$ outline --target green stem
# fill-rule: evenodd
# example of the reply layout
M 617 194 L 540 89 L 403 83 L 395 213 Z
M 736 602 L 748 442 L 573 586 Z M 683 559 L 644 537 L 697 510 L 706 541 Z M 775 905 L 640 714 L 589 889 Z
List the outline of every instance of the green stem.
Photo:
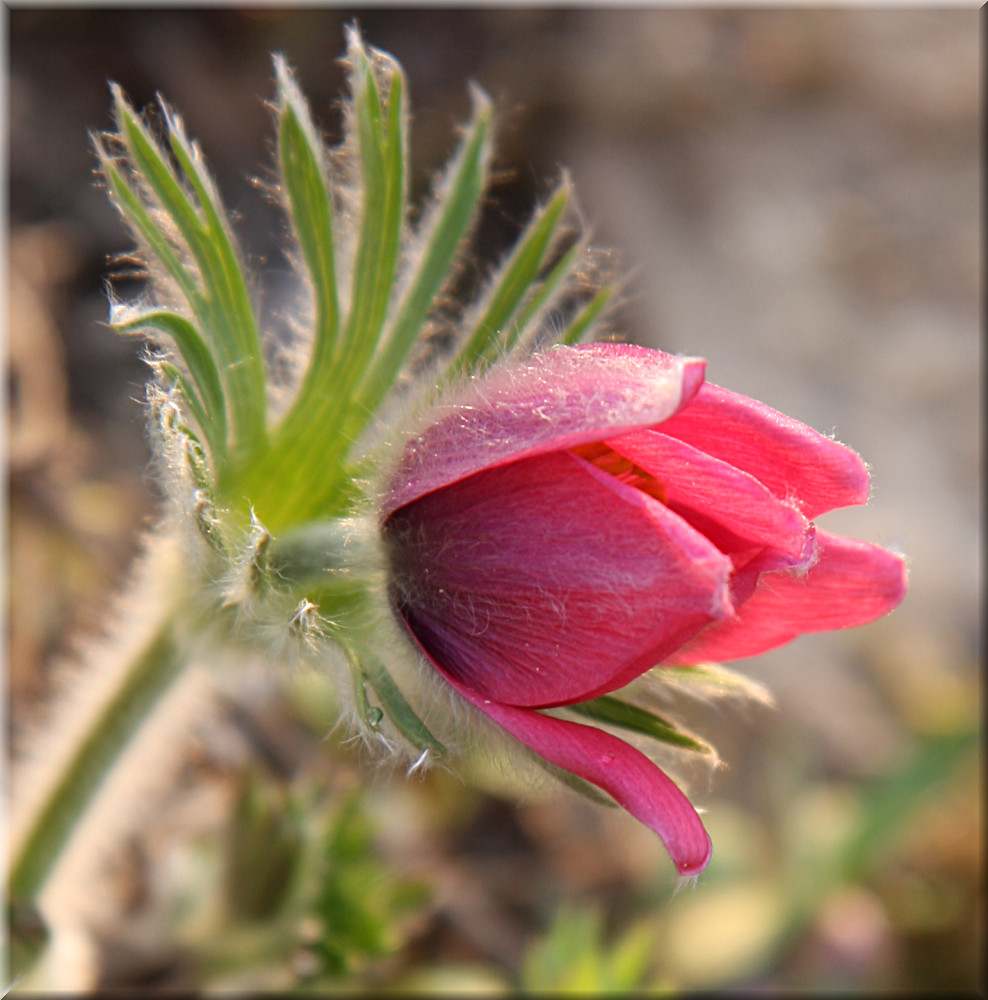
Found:
M 98 714 L 50 791 L 21 844 L 19 851 L 11 860 L 9 879 L 9 897 L 13 900 L 28 900 L 37 896 L 69 841 L 74 830 L 110 771 L 159 700 L 181 673 L 185 661 L 169 619 L 143 648 L 114 695 Z

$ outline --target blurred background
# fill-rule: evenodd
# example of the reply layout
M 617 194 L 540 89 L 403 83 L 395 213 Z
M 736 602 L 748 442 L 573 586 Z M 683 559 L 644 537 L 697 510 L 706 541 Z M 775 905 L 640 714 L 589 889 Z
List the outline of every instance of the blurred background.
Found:
M 433 775 L 409 781 L 375 767 L 333 729 L 335 705 L 318 677 L 297 676 L 276 693 L 252 683 L 190 747 L 180 783 L 148 809 L 147 831 L 121 845 L 107 863 L 100 918 L 82 933 L 77 981 L 84 988 L 327 988 L 333 984 L 436 990 L 932 989 L 970 993 L 984 985 L 979 661 L 981 653 L 980 27 L 976 10 L 477 9 L 8 10 L 9 74 L 8 555 L 7 626 L 10 730 L 42 704 L 52 662 L 95 631 L 157 507 L 140 403 L 145 375 L 138 345 L 107 331 L 106 277 L 130 241 L 95 177 L 88 132 L 110 127 L 108 80 L 117 80 L 138 108 L 165 94 L 200 141 L 269 297 L 291 278 L 281 251 L 285 223 L 253 183 L 272 163 L 272 50 L 286 54 L 328 138 L 338 138 L 344 25 L 357 18 L 368 41 L 399 59 L 411 86 L 413 183 L 419 191 L 454 148 L 475 79 L 499 107 L 497 170 L 482 233 L 487 253 L 504 247 L 565 167 L 597 244 L 612 248 L 629 293 L 611 324 L 634 342 L 708 358 L 708 380 L 759 398 L 856 448 L 873 469 L 871 505 L 826 516 L 824 527 L 902 550 L 910 559 L 910 595 L 891 617 L 856 631 L 811 637 L 737 666 L 772 690 L 777 706 L 699 705 L 694 725 L 719 751 L 726 765 L 692 788 L 715 844 L 714 861 L 692 890 L 676 892 L 675 873 L 659 842 L 631 819 L 559 791 L 513 784 L 510 774 Z M 301 871 L 316 889 L 304 914 L 282 908 L 282 886 Z M 123 297 L 140 293 L 134 280 L 115 283 Z

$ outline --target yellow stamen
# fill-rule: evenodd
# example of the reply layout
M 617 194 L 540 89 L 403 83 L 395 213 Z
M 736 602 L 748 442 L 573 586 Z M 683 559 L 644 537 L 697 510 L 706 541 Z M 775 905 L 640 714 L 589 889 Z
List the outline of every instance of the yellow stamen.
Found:
M 601 441 L 571 448 L 572 452 L 613 477 L 654 498 L 663 504 L 667 503 L 664 487 L 652 474 L 618 453 Z

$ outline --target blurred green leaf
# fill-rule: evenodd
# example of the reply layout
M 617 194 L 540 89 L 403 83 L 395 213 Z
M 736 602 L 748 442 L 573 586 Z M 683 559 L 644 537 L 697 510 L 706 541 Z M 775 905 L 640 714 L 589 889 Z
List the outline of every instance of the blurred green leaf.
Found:
M 644 922 L 633 925 L 612 946 L 605 945 L 601 913 L 595 908 L 562 908 L 546 935 L 529 949 L 523 961 L 520 984 L 522 993 L 635 993 L 644 987 L 649 975 L 656 946 L 654 930 Z
M 975 730 L 926 738 L 895 773 L 872 786 L 863 797 L 863 811 L 853 834 L 841 851 L 840 866 L 846 878 L 856 878 L 880 857 L 907 826 L 910 817 L 936 788 L 947 780 L 964 758 L 976 751 L 980 737 Z
M 423 884 L 395 877 L 373 854 L 373 828 L 362 808 L 359 790 L 355 790 L 341 803 L 324 837 L 322 853 L 314 876 L 317 882 L 308 910 L 320 932 L 306 947 L 309 953 L 318 960 L 319 976 L 335 977 L 353 971 L 369 960 L 385 955 L 399 947 L 401 938 L 398 921 L 410 910 L 424 903 L 429 892 Z
M 218 915 L 214 909 L 192 908 L 182 935 L 201 983 L 207 989 L 271 981 L 302 990 L 351 988 L 373 975 L 374 963 L 398 950 L 405 942 L 407 917 L 427 901 L 430 891 L 424 883 L 397 875 L 380 857 L 374 843 L 374 827 L 363 806 L 363 790 L 359 787 L 326 801 L 323 796 L 248 777 L 239 794 L 230 853 L 224 857 L 226 911 Z
M 226 855 L 225 895 L 230 913 L 235 920 L 248 922 L 270 919 L 281 909 L 290 892 L 303 847 L 305 814 L 303 805 L 284 786 L 261 778 L 250 770 L 241 776 L 232 819 L 232 828 Z

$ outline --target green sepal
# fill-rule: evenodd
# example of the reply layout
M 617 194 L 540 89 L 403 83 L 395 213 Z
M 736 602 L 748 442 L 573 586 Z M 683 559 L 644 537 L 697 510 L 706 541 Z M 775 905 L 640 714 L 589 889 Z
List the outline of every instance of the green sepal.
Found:
M 367 678 L 381 702 L 386 713 L 398 730 L 418 749 L 423 751 L 430 750 L 437 756 L 443 756 L 446 752 L 446 748 L 430 731 L 410 706 L 388 671 L 374 657 L 366 657 L 364 663 Z
M 346 649 L 347 657 L 351 672 L 356 710 L 361 721 L 369 730 L 378 731 L 382 715 L 381 709 L 372 707 L 367 697 L 366 682 L 367 678 L 362 664 L 350 650 Z
M 120 210 L 147 243 L 176 283 L 192 309 L 200 313 L 202 308 L 201 293 L 196 280 L 183 263 L 165 234 L 154 220 L 141 199 L 130 186 L 104 149 L 100 146 L 99 153 L 103 173 Z
M 589 701 L 565 706 L 568 711 L 689 750 L 705 754 L 713 754 L 713 749 L 709 745 L 683 732 L 667 720 L 639 706 L 606 695 Z
M 442 209 L 430 231 L 417 271 L 407 286 L 396 316 L 388 331 L 386 345 L 378 354 L 364 381 L 357 406 L 351 412 L 365 422 L 369 414 L 373 413 L 396 379 L 409 352 L 419 336 L 435 297 L 448 277 L 451 264 L 475 215 L 484 187 L 490 150 L 488 141 L 492 114 L 490 103 L 484 95 L 476 91 L 473 119 L 456 160 L 450 171 L 451 182 L 441 195 Z
M 378 729 L 380 718 L 372 719 L 371 714 L 373 710 L 366 697 L 365 680 L 370 684 L 381 703 L 384 711 L 401 734 L 417 749 L 424 752 L 430 751 L 437 756 L 443 756 L 446 752 L 445 746 L 437 740 L 410 706 L 390 674 L 374 656 L 366 653 L 359 657 L 350 646 L 343 646 L 353 676 L 358 713 L 364 723 L 374 730 Z
M 702 663 L 692 665 L 655 667 L 650 673 L 660 681 L 664 687 L 671 687 L 686 694 L 700 698 L 738 698 L 761 703 L 770 706 L 774 704 L 774 699 L 766 687 L 753 679 L 716 663 Z
M 229 238 L 226 226 L 198 154 L 182 133 L 180 122 L 166 110 L 170 147 L 202 205 L 197 208 L 159 146 L 153 141 L 118 87 L 114 84 L 113 93 L 119 130 L 135 165 L 182 236 L 198 265 L 203 288 L 183 289 L 214 354 L 230 401 L 232 422 L 238 451 L 246 454 L 264 445 L 266 400 L 265 374 L 258 332 L 243 272 Z
M 551 302 L 556 291 L 565 289 L 565 282 L 570 276 L 579 259 L 581 253 L 585 248 L 582 243 L 577 243 L 567 250 L 542 281 L 531 289 L 517 318 L 510 326 L 504 345 L 505 349 L 510 350 L 521 340 L 524 346 L 524 335 L 528 327 Z
M 354 124 L 359 152 L 361 183 L 361 220 L 351 283 L 350 306 L 331 364 L 324 379 L 291 409 L 276 431 L 271 449 L 250 471 L 241 485 L 274 531 L 282 531 L 319 514 L 336 513 L 340 507 L 338 494 L 343 480 L 340 447 L 342 425 L 355 406 L 356 393 L 378 344 L 392 297 L 405 218 L 406 180 L 404 81 L 399 67 L 392 63 L 381 73 L 388 90 L 386 101 L 382 99 L 377 76 L 358 38 L 352 41 Z
M 343 336 L 342 391 L 349 397 L 363 375 L 379 337 L 393 288 L 404 216 L 405 182 L 405 161 L 403 115 L 404 88 L 402 74 L 396 67 L 390 78 L 386 109 L 382 105 L 376 77 L 363 49 L 356 52 L 355 110 L 363 187 L 361 230 L 356 253 L 351 295 L 351 306 Z
M 158 146 L 152 139 L 117 85 L 111 86 L 119 130 L 136 167 L 176 226 L 201 266 L 203 249 L 202 242 L 206 234 L 206 228 L 196 208 Z
M 178 367 L 167 361 L 159 361 L 156 366 L 162 375 L 184 401 L 198 426 L 206 430 L 209 426 L 204 405 L 198 393 L 182 371 Z M 187 428 L 182 425 L 181 429 L 185 432 Z
M 228 230 L 228 226 L 197 148 L 186 138 L 180 120 L 166 109 L 170 146 L 197 196 L 205 221 L 205 238 L 201 247 L 209 265 L 203 269 L 212 306 L 219 313 L 217 325 L 222 331 L 222 349 L 229 354 L 228 362 L 234 367 L 226 372 L 232 390 L 240 393 L 251 406 L 238 409 L 238 435 L 249 448 L 258 447 L 265 439 L 266 375 L 257 325 L 244 274 Z
M 150 328 L 167 334 L 175 343 L 188 369 L 189 375 L 195 388 L 194 393 L 184 377 L 180 380 L 180 388 L 208 442 L 218 465 L 226 456 L 226 404 L 221 380 L 213 357 L 196 327 L 184 316 L 165 310 L 156 310 L 140 314 L 123 322 L 112 324 L 114 330 L 124 334 Z
M 586 780 L 548 761 L 544 758 L 530 751 L 525 754 L 536 765 L 569 788 L 595 804 L 610 807 L 617 807 L 617 803 L 608 795 Z
M 515 336 L 509 324 L 537 277 L 570 197 L 569 187 L 563 185 L 553 196 L 545 207 L 537 213 L 506 262 L 490 294 L 485 308 L 473 330 L 445 373 L 446 380 L 477 370 L 495 359 Z
M 592 325 L 606 306 L 614 294 L 613 286 L 607 286 L 598 291 L 588 303 L 571 319 L 567 327 L 559 338 L 559 343 L 567 346 L 571 346 L 581 343 Z
M 278 160 L 295 236 L 305 262 L 312 288 L 315 312 L 311 356 L 294 408 L 305 409 L 311 396 L 329 392 L 340 321 L 335 259 L 333 214 L 321 143 L 312 123 L 308 107 L 282 59 L 276 57 L 275 64 L 281 105 L 278 120 Z
M 314 591 L 340 582 L 365 591 L 374 586 L 383 570 L 379 539 L 375 521 L 353 517 L 312 521 L 284 533 L 273 540 L 270 555 L 272 569 L 284 584 L 297 590 Z

